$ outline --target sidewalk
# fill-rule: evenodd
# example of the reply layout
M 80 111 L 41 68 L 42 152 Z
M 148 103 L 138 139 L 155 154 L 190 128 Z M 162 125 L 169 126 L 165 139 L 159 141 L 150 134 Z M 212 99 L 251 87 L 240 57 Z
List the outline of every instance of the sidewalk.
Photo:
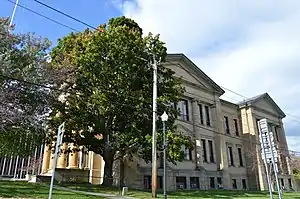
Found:
M 80 191 L 67 188 L 58 186 L 53 186 L 54 189 L 65 191 L 87 195 L 100 196 L 104 197 L 108 199 L 136 199 L 136 198 L 125 196 L 120 196 L 109 194 L 102 193 L 90 192 Z

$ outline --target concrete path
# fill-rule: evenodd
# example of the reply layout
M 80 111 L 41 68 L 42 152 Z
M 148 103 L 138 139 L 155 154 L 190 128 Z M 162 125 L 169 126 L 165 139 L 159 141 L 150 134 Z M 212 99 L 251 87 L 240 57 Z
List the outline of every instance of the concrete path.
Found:
M 108 199 L 136 199 L 136 198 L 125 196 L 119 196 L 110 194 L 100 193 L 92 192 L 88 192 L 76 190 L 71 189 L 63 187 L 57 186 L 53 186 L 54 189 L 65 191 L 87 195 L 100 196 L 104 197 Z

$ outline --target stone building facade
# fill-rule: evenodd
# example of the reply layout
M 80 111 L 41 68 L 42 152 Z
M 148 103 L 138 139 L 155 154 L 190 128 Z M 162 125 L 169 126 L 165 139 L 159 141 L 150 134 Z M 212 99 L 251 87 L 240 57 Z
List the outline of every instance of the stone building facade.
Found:
M 267 93 L 255 97 L 236 104 L 219 99 L 226 92 L 211 79 L 183 54 L 168 54 L 165 66 L 175 71 L 175 75 L 183 78 L 183 84 L 186 90 L 182 99 L 178 106 L 180 108 L 181 114 L 176 122 L 180 131 L 189 135 L 193 138 L 195 145 L 194 151 L 190 151 L 182 148 L 185 154 L 184 160 L 176 165 L 168 162 L 168 178 L 167 182 L 169 190 L 180 189 L 215 189 L 219 188 L 230 189 L 247 189 L 266 190 L 267 186 L 263 163 L 261 159 L 257 124 L 257 120 L 264 118 L 268 120 L 270 129 L 275 133 L 275 140 L 280 156 L 278 165 L 280 174 L 279 176 L 281 184 L 288 189 L 293 186 L 293 181 L 289 164 L 289 154 L 282 119 L 286 116 L 283 112 Z M 61 169 L 78 170 L 89 171 L 90 183 L 97 184 L 102 184 L 103 171 L 105 163 L 100 155 L 96 155 L 92 152 L 82 152 L 67 154 L 62 154 L 58 159 L 57 167 Z M 142 160 L 135 157 L 133 161 L 126 161 L 125 174 L 125 185 L 132 187 L 151 189 L 151 164 L 147 164 Z M 44 175 L 50 174 L 53 167 L 53 156 L 46 146 L 44 153 L 42 170 L 41 173 Z M 158 188 L 162 188 L 162 180 L 163 172 L 162 161 L 158 161 Z M 118 174 L 116 171 L 115 175 L 117 179 Z

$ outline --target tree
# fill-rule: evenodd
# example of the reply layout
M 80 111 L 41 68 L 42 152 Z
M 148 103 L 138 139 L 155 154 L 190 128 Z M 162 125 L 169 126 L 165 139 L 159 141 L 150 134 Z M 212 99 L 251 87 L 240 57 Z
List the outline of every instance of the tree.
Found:
M 174 162 L 183 160 L 182 144 L 192 149 L 193 145 L 190 138 L 177 131 L 174 123 L 179 111 L 169 104 L 179 102 L 184 91 L 180 79 L 174 77 L 174 72 L 162 65 L 167 53 L 163 42 L 159 41 L 159 36 L 153 36 L 150 32 L 147 37 L 142 37 L 142 29 L 133 20 L 122 17 L 111 19 L 107 24 L 101 25 L 95 30 L 86 30 L 80 33 L 73 33 L 59 40 L 58 45 L 52 50 L 52 63 L 54 68 L 73 68 L 73 75 L 66 77 L 63 86 L 64 92 L 53 108 L 51 123 L 51 127 L 57 127 L 60 123 L 65 122 L 66 131 L 64 141 L 69 143 L 73 143 L 77 146 L 84 146 L 89 150 L 101 155 L 105 160 L 104 184 L 112 185 L 112 167 L 114 160 L 120 159 L 122 164 L 124 155 L 130 157 L 134 154 L 148 162 L 151 160 L 152 114 L 152 106 L 153 56 L 158 64 L 158 116 L 167 111 L 170 117 L 167 125 L 169 130 L 168 137 L 171 143 L 168 149 L 168 160 Z M 158 121 L 158 149 L 162 151 L 162 124 Z M 55 139 L 55 134 L 50 132 L 48 136 L 48 143 Z
M 53 93 L 51 87 L 60 76 L 58 71 L 53 70 L 47 62 L 47 55 L 49 51 L 50 42 L 47 39 L 39 38 L 34 35 L 29 33 L 23 34 L 17 34 L 13 33 L 14 27 L 9 27 L 9 18 L 0 18 L 0 108 L 0 139 L 1 143 L 0 148 L 0 155 L 17 155 L 26 156 L 30 154 L 35 147 L 40 145 L 45 137 L 44 128 L 44 123 L 49 111 L 49 105 L 53 97 Z M 58 78 L 52 78 L 56 76 Z

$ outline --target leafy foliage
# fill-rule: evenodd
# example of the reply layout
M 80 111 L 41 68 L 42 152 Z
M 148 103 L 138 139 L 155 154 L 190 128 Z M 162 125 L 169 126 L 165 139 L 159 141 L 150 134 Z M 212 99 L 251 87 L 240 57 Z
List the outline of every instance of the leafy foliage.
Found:
M 142 30 L 134 21 L 123 17 L 111 19 L 108 24 L 101 25 L 94 32 L 88 29 L 83 32 L 69 35 L 59 40 L 58 45 L 52 50 L 52 62 L 54 68 L 73 68 L 73 75 L 65 78 L 64 87 L 65 93 L 62 93 L 61 98 L 53 108 L 51 123 L 53 129 L 64 121 L 66 128 L 64 141 L 76 144 L 78 146 L 86 146 L 89 150 L 101 155 L 105 160 L 105 176 L 109 177 L 112 173 L 106 173 L 111 168 L 112 162 L 116 158 L 122 158 L 124 154 L 130 155 L 135 154 L 147 161 L 151 161 L 152 113 L 153 55 L 158 65 L 158 116 L 165 111 L 170 115 L 167 125 L 169 131 L 168 138 L 173 141 L 168 152 L 168 159 L 173 162 L 182 160 L 181 146 L 185 145 L 192 149 L 191 138 L 178 133 L 174 124 L 179 111 L 170 106 L 171 102 L 178 103 L 184 91 L 180 79 L 174 77 L 174 72 L 162 65 L 167 53 L 163 42 L 159 41 L 159 36 L 154 36 L 150 33 L 147 37 L 142 37 Z M 158 146 L 162 146 L 162 124 L 158 121 Z M 49 133 L 48 139 L 49 143 L 56 138 L 54 133 Z M 94 138 L 99 134 L 103 134 L 103 139 Z M 115 154 L 122 154 L 119 157 Z
M 59 78 L 59 73 L 50 68 L 47 62 L 47 54 L 49 50 L 50 43 L 48 40 L 36 37 L 32 34 L 13 34 L 13 27 L 8 26 L 9 18 L 0 18 L 0 107 L 0 139 L 1 143 L 0 148 L 0 155 L 29 155 L 34 147 L 41 144 L 45 136 L 44 130 L 45 126 L 43 126 L 46 118 L 50 110 L 49 107 L 53 94 L 50 89 L 44 87 L 54 85 L 55 81 Z M 52 78 L 56 76 L 56 79 Z

